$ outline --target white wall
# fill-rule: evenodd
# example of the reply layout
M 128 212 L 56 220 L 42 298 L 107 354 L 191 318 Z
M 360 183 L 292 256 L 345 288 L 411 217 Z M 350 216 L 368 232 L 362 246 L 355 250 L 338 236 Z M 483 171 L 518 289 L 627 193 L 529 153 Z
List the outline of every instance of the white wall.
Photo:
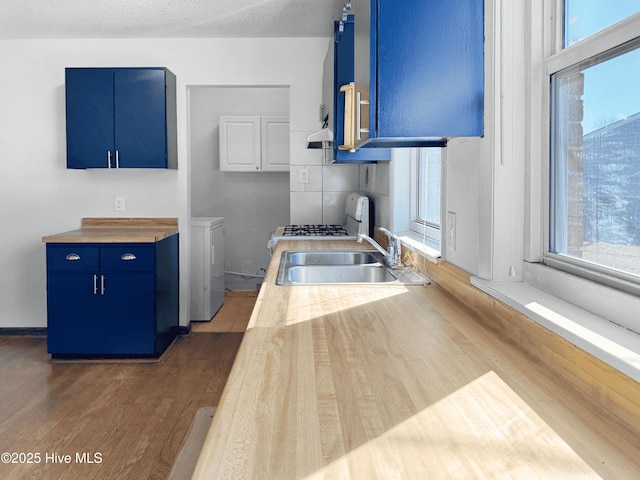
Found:
M 118 216 L 113 210 L 113 196 L 125 196 L 127 217 L 178 217 L 181 236 L 180 249 L 181 275 L 180 324 L 188 324 L 188 223 L 190 215 L 190 182 L 187 140 L 187 110 L 186 91 L 188 85 L 289 85 L 292 138 L 303 139 L 317 128 L 317 110 L 321 94 L 322 65 L 328 39 L 151 39 L 115 40 L 0 40 L 0 61 L 4 67 L 0 79 L 0 157 L 3 171 L 0 177 L 0 223 L 3 227 L 0 255 L 0 327 L 46 327 L 45 247 L 41 242 L 41 236 L 79 228 L 82 217 Z M 179 166 L 177 171 L 149 170 L 104 171 L 100 170 L 78 171 L 65 169 L 64 68 L 70 66 L 166 66 L 177 75 L 178 146 Z M 304 149 L 304 142 L 292 143 L 292 152 Z
M 525 33 L 524 0 L 485 2 L 485 111 L 484 134 L 483 138 L 455 139 L 450 141 L 446 150 L 445 210 L 456 212 L 456 249 L 443 248 L 443 255 L 447 261 L 474 275 L 493 281 L 513 281 L 522 279 L 521 265 L 524 253 L 524 177 L 526 142 L 525 137 L 526 111 L 525 105 L 524 38 Z

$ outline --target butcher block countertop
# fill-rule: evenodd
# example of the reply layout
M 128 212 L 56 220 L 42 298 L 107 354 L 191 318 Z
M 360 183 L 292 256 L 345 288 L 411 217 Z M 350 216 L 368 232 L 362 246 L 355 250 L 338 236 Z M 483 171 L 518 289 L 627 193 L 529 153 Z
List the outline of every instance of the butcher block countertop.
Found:
M 176 218 L 83 218 L 81 229 L 43 237 L 42 241 L 46 243 L 154 243 L 178 233 L 178 222 Z
M 363 249 L 368 247 L 352 241 L 282 241 L 278 242 L 240 348 L 194 472 L 194 479 L 287 479 L 441 479 L 639 478 L 637 440 L 601 416 L 587 400 L 514 346 L 501 341 L 472 318 L 474 314 L 434 284 L 427 286 L 279 286 L 274 283 L 282 250 Z

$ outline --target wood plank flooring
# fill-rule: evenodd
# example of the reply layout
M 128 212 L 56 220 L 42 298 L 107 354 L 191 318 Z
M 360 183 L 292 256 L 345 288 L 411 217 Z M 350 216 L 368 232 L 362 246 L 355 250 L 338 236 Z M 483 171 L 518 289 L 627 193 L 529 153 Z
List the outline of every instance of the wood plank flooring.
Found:
M 203 332 L 244 332 L 246 328 L 257 298 L 257 292 L 253 291 L 228 291 L 225 295 L 225 302 L 210 322 L 192 322 L 192 331 L 200 333 Z
M 0 479 L 166 479 L 198 408 L 217 405 L 243 335 L 235 331 L 248 321 L 247 307 L 233 307 L 234 296 L 224 300 L 230 317 L 236 315 L 234 331 L 191 334 L 177 339 L 160 361 L 128 361 L 82 362 L 52 361 L 46 353 L 46 337 L 0 336 L 0 452 L 23 454 L 14 458 L 17 462 L 29 460 L 35 463 L 26 464 L 0 462 Z M 239 305 L 248 301 L 244 296 L 238 300 Z

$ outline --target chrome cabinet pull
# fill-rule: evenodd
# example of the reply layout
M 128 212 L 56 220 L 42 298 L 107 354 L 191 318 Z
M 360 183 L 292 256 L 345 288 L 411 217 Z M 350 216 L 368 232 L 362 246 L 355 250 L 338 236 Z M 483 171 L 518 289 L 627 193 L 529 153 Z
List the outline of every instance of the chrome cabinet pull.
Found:
M 108 156 L 107 154 L 108 160 L 108 167 L 109 169 L 112 168 L 111 158 L 112 154 L 111 156 L 111 151 L 108 151 Z
M 104 295 L 105 291 L 105 276 L 103 275 L 101 275 L 101 295 Z
M 71 253 L 67 255 L 66 255 L 65 259 L 68 261 L 76 261 L 80 260 L 81 257 L 77 254 L 75 253 Z
M 97 276 L 95 273 L 93 276 L 93 294 L 96 295 L 97 293 L 98 288 L 97 285 Z
M 126 253 L 121 256 L 121 260 L 126 261 L 131 261 L 136 259 L 136 257 L 134 254 L 130 253 Z
M 119 161 L 119 152 L 117 149 L 115 152 L 115 156 L 116 168 L 120 168 Z

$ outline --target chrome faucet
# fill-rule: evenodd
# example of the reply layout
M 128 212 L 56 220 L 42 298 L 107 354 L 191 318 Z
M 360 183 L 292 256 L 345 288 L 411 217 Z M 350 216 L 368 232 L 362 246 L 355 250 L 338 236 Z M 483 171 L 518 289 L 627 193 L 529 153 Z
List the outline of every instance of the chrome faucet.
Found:
M 387 250 L 389 254 L 388 261 L 389 266 L 393 268 L 397 268 L 402 266 L 401 257 L 401 243 L 399 237 L 391 233 L 390 231 L 383 227 L 378 227 L 378 230 L 387 236 Z
M 399 238 L 384 228 L 378 227 L 381 232 L 387 235 L 388 239 L 387 251 L 383 248 L 372 238 L 365 234 L 358 234 L 356 237 L 356 241 L 361 244 L 364 239 L 386 257 L 385 260 L 388 266 L 392 268 L 401 268 L 402 264 L 400 258 L 400 243 Z

